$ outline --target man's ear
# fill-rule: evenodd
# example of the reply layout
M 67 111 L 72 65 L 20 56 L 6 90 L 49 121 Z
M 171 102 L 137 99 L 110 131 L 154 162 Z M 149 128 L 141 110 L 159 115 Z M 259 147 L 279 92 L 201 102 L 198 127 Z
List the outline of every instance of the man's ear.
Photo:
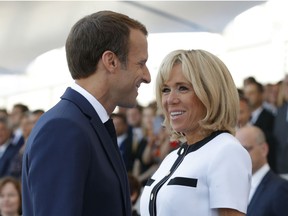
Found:
M 261 146 L 263 156 L 267 157 L 267 156 L 269 152 L 269 147 L 267 143 L 263 143 Z
M 107 50 L 109 51 L 105 51 L 102 55 L 102 60 L 103 64 L 108 71 L 110 72 L 114 72 L 114 71 L 118 64 L 118 59 L 114 52 Z

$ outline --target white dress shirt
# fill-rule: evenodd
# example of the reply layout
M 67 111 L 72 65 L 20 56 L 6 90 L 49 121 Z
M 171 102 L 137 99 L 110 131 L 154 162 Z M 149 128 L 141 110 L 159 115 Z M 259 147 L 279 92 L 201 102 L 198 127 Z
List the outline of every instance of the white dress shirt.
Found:
M 80 86 L 76 83 L 73 83 L 70 87 L 79 93 L 86 98 L 93 107 L 99 116 L 102 122 L 105 123 L 109 118 L 109 116 L 107 112 L 100 102 L 91 94 L 86 90 Z
M 124 134 L 123 134 L 119 136 L 117 136 L 117 142 L 119 147 L 120 147 L 123 141 L 127 138 L 128 134 L 126 133 Z

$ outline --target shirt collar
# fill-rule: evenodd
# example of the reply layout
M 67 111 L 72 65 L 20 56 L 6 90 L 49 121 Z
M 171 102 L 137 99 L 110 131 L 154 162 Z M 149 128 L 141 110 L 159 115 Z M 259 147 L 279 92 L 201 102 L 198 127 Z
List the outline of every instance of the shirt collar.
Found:
M 255 123 L 257 120 L 259 116 L 263 109 L 263 108 L 261 105 L 260 107 L 256 109 L 256 110 L 252 112 L 251 116 L 251 120 L 252 124 L 256 124 Z
M 122 143 L 127 137 L 128 136 L 127 133 L 125 133 L 119 136 L 117 136 L 117 142 L 119 147 L 120 147 Z
M 264 165 L 252 175 L 252 179 L 251 186 L 254 188 L 256 188 L 260 183 L 263 178 L 270 169 L 269 165 L 267 163 Z
M 109 118 L 109 114 L 108 116 L 107 112 L 100 102 L 91 94 L 86 90 L 80 86 L 76 83 L 73 83 L 71 86 L 71 88 L 79 93 L 89 101 L 89 102 L 93 107 L 99 116 L 102 122 L 105 123 Z

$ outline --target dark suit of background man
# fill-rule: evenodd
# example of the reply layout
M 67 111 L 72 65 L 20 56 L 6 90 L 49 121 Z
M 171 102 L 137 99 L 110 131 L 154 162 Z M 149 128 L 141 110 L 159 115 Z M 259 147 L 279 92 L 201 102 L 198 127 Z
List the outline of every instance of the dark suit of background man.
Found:
M 267 142 L 269 146 L 269 152 L 267 157 L 270 168 L 274 171 L 276 171 L 276 142 L 275 138 L 273 134 L 274 119 L 274 115 L 263 106 L 264 98 L 264 89 L 262 84 L 254 80 L 244 86 L 244 94 L 247 99 L 248 99 L 249 105 L 251 109 L 251 116 L 250 123 L 258 127 L 264 132 Z
M 283 177 L 287 179 L 288 179 L 288 74 L 286 74 L 284 79 L 282 83 L 281 90 L 282 92 L 278 94 L 282 94 L 282 105 L 278 108 L 276 118 L 275 117 L 274 134 L 275 136 L 277 141 L 276 162 L 276 169 L 279 174 Z
M 108 11 L 101 11 L 85 17 L 78 21 L 72 28 L 66 42 L 66 56 L 70 72 L 75 82 L 63 95 L 60 102 L 42 116 L 35 126 L 29 138 L 23 160 L 23 206 L 24 216 L 131 216 L 131 209 L 129 187 L 124 164 L 117 145 L 109 134 L 104 125 L 116 106 L 131 107 L 135 106 L 139 87 L 141 83 L 149 83 L 151 79 L 146 63 L 148 57 L 147 40 L 147 30 L 142 24 L 124 15 Z
M 250 192 L 249 199 L 249 203 L 247 211 L 247 216 L 288 216 L 288 182 L 277 175 L 271 170 L 267 162 L 268 149 L 268 145 L 265 139 L 265 136 L 261 129 L 255 126 L 247 126 L 237 130 L 236 137 L 247 150 L 251 156 L 252 162 L 252 179 Z
M 117 137 L 117 143 L 121 154 L 124 161 L 125 166 L 128 173 L 132 171 L 130 170 L 129 170 L 131 162 L 131 158 L 132 150 L 131 152 L 132 146 L 132 133 L 131 135 L 128 131 L 128 123 L 126 119 L 126 115 L 123 113 L 114 113 L 109 117 L 111 117 L 115 126 L 115 129 Z

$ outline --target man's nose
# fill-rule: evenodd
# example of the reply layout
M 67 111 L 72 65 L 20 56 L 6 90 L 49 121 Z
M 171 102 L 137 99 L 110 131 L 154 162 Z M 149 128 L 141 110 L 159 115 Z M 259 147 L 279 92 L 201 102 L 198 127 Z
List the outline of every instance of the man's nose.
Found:
M 143 72 L 143 82 L 146 83 L 150 83 L 151 81 L 151 76 L 148 68 L 146 66 Z

